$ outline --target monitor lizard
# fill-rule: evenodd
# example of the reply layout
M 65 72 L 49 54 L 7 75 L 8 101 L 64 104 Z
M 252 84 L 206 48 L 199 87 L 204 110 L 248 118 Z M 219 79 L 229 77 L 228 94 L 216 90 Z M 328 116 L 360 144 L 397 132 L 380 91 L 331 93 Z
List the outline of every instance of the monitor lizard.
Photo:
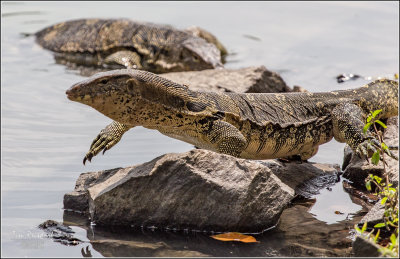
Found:
M 89 105 L 115 121 L 103 129 L 93 142 L 83 161 L 90 160 L 103 149 L 103 154 L 118 142 L 126 131 L 136 126 L 157 130 L 163 134 L 192 144 L 198 147 L 238 157 L 251 159 L 292 158 L 297 156 L 302 160 L 307 160 L 317 153 L 318 147 L 334 138 L 340 142 L 346 142 L 359 156 L 368 156 L 368 149 L 375 150 L 380 144 L 370 133 L 362 134 L 366 115 L 372 110 L 383 109 L 378 117 L 382 119 L 398 115 L 398 82 L 386 79 L 377 80 L 355 89 L 315 93 L 223 93 L 192 91 L 187 86 L 178 84 L 153 73 L 139 70 L 124 69 L 100 73 L 73 85 L 66 93 L 70 100 Z M 388 149 L 388 154 L 393 156 Z

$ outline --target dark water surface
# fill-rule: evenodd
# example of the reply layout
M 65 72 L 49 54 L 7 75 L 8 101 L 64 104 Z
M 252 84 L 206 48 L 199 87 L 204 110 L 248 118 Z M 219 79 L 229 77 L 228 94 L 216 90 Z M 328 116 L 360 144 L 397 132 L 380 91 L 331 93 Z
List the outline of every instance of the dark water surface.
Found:
M 391 76 L 399 70 L 399 3 L 395 2 L 342 2 L 109 2 L 2 2 L 1 47 L 1 122 L 2 256 L 37 257 L 83 256 L 81 249 L 87 247 L 92 256 L 233 256 L 316 255 L 315 246 L 324 255 L 343 255 L 349 244 L 349 230 L 362 213 L 362 207 L 352 202 L 339 183 L 330 191 L 324 190 L 307 204 L 300 203 L 284 211 L 279 227 L 256 237 L 262 242 L 253 244 L 224 243 L 209 238 L 209 233 L 180 233 L 144 230 L 125 233 L 81 225 L 72 227 L 81 240 L 104 240 L 67 247 L 44 238 L 44 233 L 37 229 L 37 225 L 48 219 L 67 222 L 71 225 L 78 225 L 83 219 L 62 211 L 63 194 L 72 190 L 79 173 L 127 166 L 148 161 L 164 153 L 189 151 L 193 146 L 140 127 L 128 132 L 120 143 L 103 156 L 96 157 L 84 167 L 81 162 L 92 140 L 110 120 L 90 107 L 71 102 L 66 98 L 65 91 L 74 83 L 83 79 L 78 73 L 55 63 L 51 53 L 36 45 L 32 37 L 22 37 L 20 33 L 31 33 L 55 23 L 75 18 L 129 18 L 137 20 L 168 24 L 181 28 L 197 25 L 214 33 L 232 54 L 227 59 L 227 68 L 264 65 L 269 69 L 280 73 L 289 86 L 299 85 L 310 91 L 326 91 L 358 87 L 368 82 L 363 79 L 337 84 L 334 77 L 342 73 L 354 73 L 367 76 Z M 310 161 L 341 164 L 344 144 L 332 141 L 320 147 L 319 153 Z M 357 214 L 345 220 L 349 213 Z M 335 214 L 336 209 L 345 214 Z

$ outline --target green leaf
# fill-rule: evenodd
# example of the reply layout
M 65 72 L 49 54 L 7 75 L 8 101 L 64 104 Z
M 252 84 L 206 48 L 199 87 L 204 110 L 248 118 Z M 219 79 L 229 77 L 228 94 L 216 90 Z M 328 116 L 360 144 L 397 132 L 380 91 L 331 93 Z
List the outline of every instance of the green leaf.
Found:
M 369 122 L 366 124 L 365 125 L 363 128 L 363 132 L 364 134 L 368 131 L 369 127 L 373 124 Z
M 372 117 L 374 118 L 383 110 L 381 109 L 377 110 L 376 110 L 372 112 Z
M 392 233 L 391 237 L 390 235 L 390 239 L 392 243 L 392 244 L 396 244 L 397 243 L 396 240 L 397 242 L 396 238 L 397 239 L 394 233 Z
M 384 197 L 381 201 L 381 203 L 382 205 L 386 203 L 387 199 L 387 197 Z
M 361 233 L 361 229 L 356 225 L 354 225 L 355 230 L 359 233 Z
M 361 233 L 363 233 L 367 228 L 367 223 L 366 221 L 363 225 L 362 230 L 361 228 Z
M 372 120 L 372 116 L 370 115 L 368 116 L 366 121 L 369 122 Z
M 380 153 L 378 149 L 373 155 L 371 159 L 371 162 L 375 165 L 377 165 L 379 163 L 380 159 Z
M 387 145 L 383 142 L 382 141 L 381 146 L 384 150 L 388 150 L 389 149 Z
M 366 189 L 369 191 L 371 191 L 371 183 L 372 182 L 368 181 L 366 183 Z
M 379 223 L 375 225 L 374 228 L 381 228 L 386 226 L 385 223 Z
M 374 238 L 374 242 L 376 243 L 380 234 L 380 229 L 378 229 L 378 231 Z
M 384 128 L 386 129 L 387 127 L 383 122 L 379 120 L 375 120 L 375 122 L 379 124 Z
M 374 176 L 374 178 L 379 185 L 382 180 L 382 178 L 377 176 Z

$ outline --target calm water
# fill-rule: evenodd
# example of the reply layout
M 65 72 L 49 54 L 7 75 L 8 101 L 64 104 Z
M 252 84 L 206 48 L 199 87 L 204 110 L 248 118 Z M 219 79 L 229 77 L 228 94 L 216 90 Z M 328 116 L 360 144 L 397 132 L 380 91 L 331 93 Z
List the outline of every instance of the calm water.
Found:
M 198 255 L 231 256 L 254 256 L 277 255 L 276 250 L 293 256 L 297 253 L 278 248 L 284 243 L 291 242 L 293 237 L 285 233 L 295 232 L 296 225 L 288 232 L 281 228 L 269 232 L 260 237 L 261 243 L 252 246 L 241 244 L 221 243 L 200 234 L 190 235 L 170 233 L 137 232 L 125 234 L 105 232 L 98 228 L 73 227 L 80 239 L 87 240 L 97 237 L 118 238 L 129 242 L 122 248 L 117 249 L 111 244 L 87 244 L 68 248 L 43 237 L 37 229 L 37 225 L 48 219 L 61 221 L 67 217 L 62 209 L 63 194 L 72 190 L 79 173 L 126 166 L 148 161 L 162 154 L 170 152 L 182 152 L 192 149 L 191 145 L 164 136 L 155 131 L 137 128 L 128 132 L 120 143 L 103 156 L 96 157 L 84 167 L 81 162 L 92 140 L 110 120 L 90 107 L 71 102 L 66 98 L 65 91 L 74 83 L 83 79 L 78 73 L 55 63 L 51 53 L 36 45 L 32 37 L 24 38 L 19 33 L 30 33 L 57 22 L 75 18 L 129 18 L 137 20 L 169 24 L 183 29 L 192 25 L 203 27 L 216 35 L 232 54 L 228 57 L 226 67 L 231 68 L 264 65 L 271 70 L 279 72 L 289 86 L 299 85 L 310 91 L 325 91 L 357 87 L 368 82 L 362 79 L 341 84 L 336 83 L 335 76 L 342 73 L 354 73 L 367 76 L 390 76 L 399 71 L 399 4 L 394 2 L 286 2 L 101 2 L 97 3 L 63 2 L 2 2 L 1 45 L 1 122 L 2 256 L 73 256 L 82 257 L 81 248 L 89 246 L 92 256 L 126 255 L 131 256 L 194 256 Z M 353 204 L 339 182 L 331 191 L 323 190 L 313 205 L 291 208 L 304 210 L 303 218 L 297 221 L 306 223 L 314 220 L 314 225 L 324 228 L 332 227 L 332 231 L 341 231 L 344 238 L 347 234 L 344 221 L 347 213 L 353 213 L 361 209 L 360 205 Z M 341 164 L 343 145 L 333 141 L 321 147 L 319 153 L 310 161 Z M 156 246 L 161 242 L 169 247 L 163 249 Z M 333 214 L 335 209 L 346 213 L 342 215 Z M 152 248 L 143 248 L 145 243 L 153 244 Z

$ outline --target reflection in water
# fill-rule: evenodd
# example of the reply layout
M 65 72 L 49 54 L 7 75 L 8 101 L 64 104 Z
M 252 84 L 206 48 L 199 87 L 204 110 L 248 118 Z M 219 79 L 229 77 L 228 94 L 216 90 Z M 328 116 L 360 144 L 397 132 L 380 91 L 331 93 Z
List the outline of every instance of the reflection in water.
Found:
M 251 256 L 255 257 L 264 256 L 351 256 L 351 239 L 347 238 L 349 235 L 349 231 L 365 212 L 358 213 L 351 219 L 346 219 L 333 224 L 328 224 L 315 218 L 309 213 L 309 209 L 315 204 L 316 199 L 297 199 L 292 206 L 284 211 L 276 228 L 254 236 L 260 242 L 247 244 L 238 242 L 223 242 L 211 238 L 212 232 L 178 231 L 169 231 L 152 228 L 133 228 L 129 229 L 112 227 L 108 228 L 97 226 L 91 227 L 87 217 L 70 211 L 64 211 L 63 221 L 65 225 L 78 227 L 86 230 L 86 237 L 81 234 L 74 237 L 90 242 L 92 249 L 107 257 L 141 256 L 146 257 L 170 256 L 175 257 L 200 257 L 204 256 L 241 257 Z M 91 257 L 90 246 L 81 249 L 82 256 Z
M 81 248 L 81 252 L 83 257 L 92 257 L 92 256 L 89 246 L 86 246 L 85 250 L 84 248 Z
M 353 203 L 348 193 L 343 191 L 342 180 L 340 182 L 329 188 L 324 189 L 320 190 L 320 193 L 317 198 L 315 204 L 311 208 L 309 212 L 315 216 L 318 220 L 331 224 L 344 220 L 349 217 L 350 217 L 356 212 L 362 209 L 360 205 Z

